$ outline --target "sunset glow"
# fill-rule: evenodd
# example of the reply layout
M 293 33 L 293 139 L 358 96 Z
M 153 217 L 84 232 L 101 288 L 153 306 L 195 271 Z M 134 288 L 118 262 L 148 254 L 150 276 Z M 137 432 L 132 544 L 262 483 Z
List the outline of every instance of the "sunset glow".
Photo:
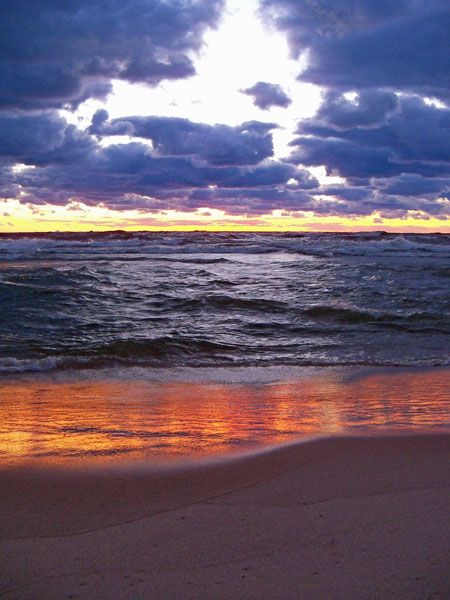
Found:
M 366 217 L 342 218 L 334 217 L 323 217 L 319 219 L 312 213 L 301 216 L 286 216 L 278 214 L 262 215 L 257 218 L 233 217 L 227 216 L 225 212 L 206 209 L 193 214 L 167 210 L 164 214 L 144 216 L 136 211 L 112 211 L 106 208 L 63 207 L 43 206 L 37 210 L 21 205 L 14 200 L 7 205 L 7 216 L 2 225 L 1 233 L 60 231 L 103 231 L 108 229 L 115 230 L 140 231 L 144 229 L 152 231 L 290 231 L 294 230 L 311 231 L 377 231 L 381 229 L 388 232 L 409 232 L 424 233 L 428 231 L 450 233 L 450 225 L 440 219 L 421 217 L 415 215 L 400 219 L 382 219 L 377 214 Z
M 7 52 L 2 66 L 11 74 L 0 102 L 0 232 L 128 230 L 362 231 L 375 229 L 396 232 L 449 232 L 450 205 L 449 196 L 450 116 L 443 76 L 445 48 L 439 45 L 441 27 L 440 2 L 429 8 L 412 3 L 376 13 L 365 2 L 354 12 L 351 3 L 333 11 L 291 0 L 188 0 L 181 9 L 176 2 L 140 2 L 135 14 L 126 1 L 114 16 L 81 1 L 60 12 L 37 2 L 35 15 L 7 10 L 2 16 Z M 73 17 L 78 7 L 86 38 L 81 38 Z M 36 49 L 34 59 L 27 52 L 28 43 Z M 413 52 L 407 40 L 417 37 Z M 422 49 L 429 49 L 426 66 Z

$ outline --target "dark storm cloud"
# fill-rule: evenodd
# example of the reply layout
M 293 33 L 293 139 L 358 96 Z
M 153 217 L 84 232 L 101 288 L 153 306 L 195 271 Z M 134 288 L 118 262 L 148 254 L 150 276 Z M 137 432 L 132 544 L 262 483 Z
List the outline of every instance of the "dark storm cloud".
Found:
M 302 137 L 291 143 L 298 147 L 287 160 L 295 164 L 303 164 L 309 166 L 318 166 L 325 165 L 328 174 L 339 175 L 343 177 L 386 177 L 401 173 L 405 170 L 392 162 L 388 150 L 367 147 L 355 143 L 334 139 L 322 139 L 318 137 Z
M 336 209 L 346 213 L 353 208 L 361 212 L 382 211 L 384 215 L 405 215 L 409 210 L 442 217 L 449 214 L 448 202 L 442 201 L 449 194 L 450 160 L 450 39 L 450 5 L 447 0 L 399 0 L 395 3 L 381 0 L 260 0 L 261 14 L 286 33 L 293 57 L 301 57 L 306 65 L 298 75 L 299 80 L 323 86 L 323 102 L 313 118 L 300 121 L 297 131 L 298 137 L 291 142 L 294 151 L 287 160 L 292 164 L 308 166 L 325 166 L 327 173 L 346 178 L 346 186 L 321 186 L 311 193 L 317 197 L 332 196 L 337 199 Z M 425 97 L 434 97 L 444 101 L 440 108 L 425 101 Z
M 0 155 L 8 157 L 9 156 L 23 162 L 24 158 L 33 155 L 33 153 L 45 153 L 63 144 L 64 134 L 67 125 L 66 120 L 51 112 L 47 112 L 37 115 L 21 115 L 5 113 L 0 113 L 0 129 L 1 133 L 0 142 Z
M 91 131 L 122 134 L 127 131 L 135 136 L 152 140 L 154 147 L 139 141 L 102 147 L 94 135 L 78 129 L 53 112 L 48 111 L 40 114 L 3 113 L 0 117 L 0 127 L 5 134 L 0 143 L 1 170 L 0 175 L 0 186 L 5 197 L 15 197 L 31 205 L 51 204 L 66 205 L 73 201 L 93 206 L 100 204 L 120 210 L 131 209 L 154 211 L 173 209 L 194 210 L 202 205 L 194 197 L 195 193 L 212 187 L 226 190 L 227 200 L 224 206 L 233 205 L 236 212 L 240 200 L 232 190 L 239 189 L 246 190 L 246 195 L 241 194 L 243 213 L 258 212 L 265 206 L 286 209 L 285 202 L 292 203 L 292 196 L 308 195 L 301 190 L 314 189 L 319 183 L 308 171 L 289 164 L 267 159 L 267 155 L 272 154 L 272 141 L 269 132 L 273 125 L 254 121 L 235 127 L 198 125 L 185 119 L 137 118 L 108 122 L 105 111 L 96 112 L 92 121 Z M 34 168 L 14 169 L 17 162 Z
M 397 97 L 393 92 L 389 92 L 374 90 L 364 90 L 359 93 L 356 102 L 350 100 L 344 96 L 332 90 L 326 94 L 323 102 L 315 117 L 315 120 L 322 122 L 336 129 L 349 129 L 357 127 L 370 128 L 382 124 L 391 113 L 397 109 L 399 103 Z
M 0 124 L 8 134 L 1 142 L 0 188 L 4 197 L 14 197 L 30 205 L 54 204 L 64 206 L 77 201 L 90 206 L 100 205 L 117 210 L 135 209 L 144 212 L 157 212 L 168 210 L 194 211 L 206 207 L 223 210 L 230 214 L 253 216 L 269 213 L 273 210 L 295 213 L 309 211 L 326 216 L 365 215 L 377 210 L 392 215 L 406 215 L 409 210 L 425 211 L 429 215 L 444 216 L 448 213 L 447 205 L 437 202 L 438 194 L 448 191 L 448 178 L 425 179 L 415 174 L 408 179 L 394 162 L 382 163 L 380 153 L 386 150 L 368 147 L 365 154 L 361 150 L 361 145 L 347 140 L 331 139 L 340 149 L 335 158 L 336 164 L 328 162 L 328 167 L 343 169 L 343 161 L 347 160 L 348 170 L 355 174 L 352 186 L 319 186 L 318 182 L 306 169 L 267 158 L 255 165 L 248 164 L 217 166 L 194 154 L 163 156 L 149 145 L 139 141 L 102 147 L 94 136 L 79 130 L 51 112 L 36 115 L 3 115 Z M 317 149 L 321 143 L 325 145 L 320 160 L 330 156 L 330 138 L 304 138 Z M 236 131 L 252 131 L 264 135 L 271 126 L 253 122 L 236 128 Z M 93 120 L 95 128 L 108 123 L 106 115 L 97 113 Z M 13 169 L 17 162 L 35 166 L 28 169 Z M 352 153 L 343 154 L 341 145 L 352 146 Z M 368 172 L 377 173 L 369 181 L 365 176 Z M 420 190 L 420 194 L 414 194 L 414 185 Z M 312 145 L 307 147 L 311 159 Z
M 59 163 L 68 163 L 82 159 L 96 146 L 96 142 L 91 136 L 68 123 L 54 112 L 48 112 L 37 114 L 19 114 L 4 112 L 0 112 L 0 157 L 4 157 L 15 162 L 31 165 L 41 165 Z
M 395 161 L 410 161 L 414 160 L 446 163 L 450 163 L 450 109 L 441 108 L 425 103 L 422 99 L 415 97 L 401 97 L 398 101 L 398 108 L 385 117 L 384 121 L 375 124 L 369 128 L 356 125 L 349 125 L 344 131 L 334 125 L 334 107 L 329 108 L 326 104 L 320 109 L 315 117 L 300 124 L 297 132 L 328 139 L 334 138 L 374 148 L 388 148 Z M 365 110 L 365 106 L 354 106 L 354 113 L 355 121 Z M 342 105 L 352 103 L 341 101 Z M 374 93 L 370 93 L 365 95 L 370 97 Z
M 376 210 L 395 216 L 406 216 L 410 209 L 441 217 L 450 214 L 447 205 L 436 201 L 436 194 L 427 188 L 427 194 L 413 198 L 399 194 L 389 187 L 391 180 L 381 180 L 370 188 L 349 188 L 345 186 L 326 186 L 319 188 L 317 182 L 305 170 L 272 161 L 257 166 L 233 167 L 202 166 L 189 157 L 152 157 L 147 146 L 136 142 L 91 150 L 81 159 L 65 163 L 61 162 L 15 172 L 11 168 L 3 167 L 0 185 L 7 184 L 12 192 L 10 196 L 30 205 L 54 204 L 64 206 L 78 201 L 89 206 L 102 206 L 117 210 L 134 210 L 157 213 L 161 211 L 174 210 L 193 212 L 200 208 L 216 208 L 232 215 L 256 216 L 269 213 L 273 210 L 294 213 L 309 211 L 326 216 L 367 215 Z M 440 189 L 448 189 L 446 181 L 436 181 Z M 408 183 L 403 176 L 396 179 L 399 185 Z
M 319 182 L 306 171 L 289 164 L 267 159 L 273 152 L 270 131 L 275 125 L 253 121 L 232 128 L 224 125 L 212 126 L 194 123 L 187 120 L 155 117 L 135 117 L 109 122 L 105 111 L 99 111 L 94 115 L 90 129 L 98 134 L 131 133 L 134 137 L 151 139 L 153 146 L 139 141 L 101 146 L 95 135 L 80 130 L 52 111 L 47 112 L 30 114 L 6 112 L 0 113 L 0 129 L 4 135 L 0 139 L 0 156 L 3 165 L 2 178 L 4 185 L 21 185 L 37 197 L 41 197 L 39 190 L 45 189 L 50 193 L 51 186 L 59 190 L 75 191 L 85 198 L 130 193 L 152 194 L 156 196 L 163 191 L 179 187 L 205 188 L 209 186 L 263 188 L 269 186 L 288 185 L 293 189 L 308 189 L 316 187 Z M 11 167 L 19 163 L 37 168 L 16 171 Z
M 132 116 L 108 121 L 106 111 L 100 110 L 93 117 L 90 132 L 102 136 L 127 135 L 151 140 L 155 152 L 162 156 L 183 156 L 194 155 L 212 165 L 220 166 L 233 165 L 256 164 L 273 155 L 272 135 L 267 133 L 277 125 L 252 121 L 233 128 L 226 125 L 210 125 L 193 122 L 187 119 L 155 116 Z
M 294 164 L 315 165 L 325 165 L 328 171 L 347 177 L 357 177 L 362 178 L 395 176 L 404 173 L 414 173 L 427 177 L 450 175 L 450 110 L 430 105 L 416 97 L 401 97 L 396 104 L 389 102 L 389 111 L 385 110 L 389 96 L 375 92 L 366 92 L 359 104 L 350 102 L 342 96 L 327 97 L 315 117 L 301 122 L 297 131 L 302 135 L 291 143 L 296 149 L 290 159 Z M 373 125 L 368 128 L 368 120 Z
M 280 29 L 286 32 L 293 55 L 297 56 L 308 51 L 307 67 L 300 75 L 301 80 L 330 88 L 346 91 L 368 88 L 387 88 L 450 99 L 450 53 L 448 32 L 450 28 L 450 5 L 447 0 L 430 0 L 426 2 L 415 0 L 398 0 L 394 2 L 379 0 L 260 0 L 263 15 L 275 22 Z
M 174 79 L 187 77 L 196 73 L 189 53 L 199 49 L 205 29 L 217 25 L 224 0 L 96 0 L 3 0 L 0 7 L 0 108 L 41 108 L 56 107 L 68 104 L 76 105 L 89 97 L 102 98 L 110 91 L 109 81 L 114 78 L 154 85 L 165 79 Z
M 284 108 L 288 107 L 292 102 L 292 101 L 283 90 L 280 85 L 260 81 L 251 87 L 240 91 L 245 94 L 253 97 L 253 103 L 259 108 L 263 110 L 269 109 L 273 106 L 276 106 Z
M 332 186 L 330 185 L 311 192 L 314 195 L 324 195 L 336 197 L 345 200 L 352 202 L 359 202 L 368 198 L 372 193 L 372 189 L 368 188 L 356 188 L 345 186 Z
M 387 181 L 383 187 L 384 191 L 388 194 L 407 196 L 420 196 L 449 195 L 450 191 L 450 178 L 443 179 L 441 178 L 425 178 L 415 174 L 405 174 Z
M 219 186 L 224 188 L 243 187 L 256 189 L 277 185 L 283 186 L 291 179 L 297 180 L 297 189 L 310 189 L 317 186 L 317 181 L 306 171 L 293 166 L 272 161 L 253 167 L 241 167 L 237 166 L 217 167 L 204 165 L 189 157 L 152 157 L 148 146 L 138 143 L 130 143 L 110 146 L 106 148 L 99 148 L 89 156 L 86 167 L 86 174 L 82 179 L 87 177 L 92 179 L 91 187 L 95 190 L 97 178 L 118 175 L 110 178 L 121 192 L 123 187 L 131 192 L 157 196 L 169 188 L 171 192 L 179 187 L 205 188 L 209 186 Z M 74 177 L 74 186 L 79 182 L 78 177 Z

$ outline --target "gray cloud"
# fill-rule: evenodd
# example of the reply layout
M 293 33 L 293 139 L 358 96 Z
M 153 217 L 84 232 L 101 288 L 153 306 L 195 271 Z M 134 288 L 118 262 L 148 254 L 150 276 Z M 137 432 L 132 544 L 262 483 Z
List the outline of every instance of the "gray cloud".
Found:
M 325 95 L 324 100 L 317 113 L 314 119 L 336 129 L 349 129 L 357 127 L 370 128 L 381 125 L 398 107 L 399 103 L 397 96 L 393 92 L 378 90 L 362 90 L 357 96 L 357 101 L 351 101 L 344 96 L 334 91 L 328 91 Z
M 151 140 L 155 152 L 162 156 L 183 156 L 194 155 L 212 165 L 220 166 L 233 165 L 256 164 L 273 155 L 273 147 L 272 136 L 267 132 L 276 127 L 275 124 L 262 123 L 253 121 L 237 127 L 232 127 L 225 125 L 210 125 L 192 122 L 187 119 L 153 116 L 132 116 L 108 121 L 106 111 L 100 110 L 93 117 L 90 132 L 102 136 L 127 135 Z
M 287 35 L 293 55 L 308 54 L 308 65 L 299 78 L 324 87 L 323 102 L 313 118 L 299 122 L 290 157 L 283 161 L 274 160 L 272 133 L 277 124 L 251 121 L 235 127 L 197 123 L 181 118 L 132 116 L 111 120 L 105 110 L 97 111 L 87 131 L 66 122 L 56 110 L 63 106 L 75 107 L 89 98 L 104 99 L 110 91 L 112 78 L 155 85 L 166 79 L 184 78 L 194 74 L 193 53 L 201 47 L 204 31 L 218 23 L 224 0 L 112 0 L 60 2 L 53 0 L 5 0 L 0 9 L 0 195 L 37 207 L 47 204 L 66 206 L 87 205 L 156 213 L 172 209 L 192 212 L 205 207 L 221 209 L 231 215 L 256 217 L 276 209 L 291 213 L 311 212 L 326 216 L 367 215 L 377 211 L 384 216 L 406 217 L 410 211 L 443 219 L 450 216 L 449 203 L 440 200 L 450 192 L 450 109 L 425 103 L 424 95 L 433 95 L 448 102 L 450 79 L 448 40 L 450 5 L 442 0 L 400 0 L 393 2 L 374 0 L 261 0 L 262 11 Z M 291 103 L 279 85 L 260 82 L 245 91 L 262 110 Z M 321 185 L 304 167 L 323 165 L 329 173 L 346 177 L 346 185 Z M 105 146 L 103 137 L 130 135 L 130 142 Z M 35 168 L 15 169 L 17 162 Z M 350 101 L 347 92 L 356 92 L 356 98 Z
M 66 122 L 64 118 L 51 111 L 37 114 L 28 114 L 4 112 L 0 112 L 0 130 L 2 134 L 0 140 L 0 155 L 13 161 L 30 165 L 41 165 L 57 163 L 68 163 L 82 159 L 96 146 L 96 142 L 91 136 Z
M 359 90 L 367 88 L 386 88 L 449 99 L 450 74 L 450 54 L 448 44 L 448 32 L 450 28 L 450 6 L 447 0 L 431 0 L 425 3 L 414 0 L 399 0 L 395 2 L 381 0 L 260 0 L 263 14 L 287 34 L 293 56 L 308 52 L 308 66 L 299 76 L 302 80 L 343 91 Z
M 218 22 L 224 0 L 188 0 L 168 2 L 164 0 L 74 0 L 70 2 L 58 2 L 51 0 L 3 0 L 0 7 L 0 108 L 20 108 L 29 109 L 58 107 L 68 104 L 75 106 L 90 97 L 103 98 L 111 91 L 110 80 L 114 78 L 154 85 L 165 79 L 185 78 L 196 73 L 189 53 L 200 49 L 203 34 L 206 28 L 215 26 Z
M 221 195 L 210 190 L 224 190 L 225 206 L 232 208 L 234 214 L 260 213 L 264 207 L 286 208 L 286 201 L 290 205 L 295 197 L 307 197 L 305 190 L 314 189 L 319 183 L 307 170 L 266 158 L 272 153 L 271 124 L 251 122 L 232 128 L 221 125 L 213 126 L 193 123 L 185 119 L 145 118 L 134 117 L 108 122 L 106 112 L 96 112 L 90 129 L 97 134 L 81 131 L 52 112 L 28 114 L 3 113 L 0 117 L 0 127 L 8 134 L 0 141 L 0 188 L 6 197 L 15 197 L 31 205 L 51 204 L 66 205 L 75 201 L 92 206 L 100 204 L 119 210 L 131 209 L 155 211 L 172 209 L 195 210 L 209 197 L 219 207 Z M 122 134 L 131 127 L 130 134 L 152 140 L 155 148 L 138 141 L 101 147 L 96 135 Z M 35 168 L 14 170 L 15 163 L 22 163 Z M 235 189 L 246 190 L 237 197 Z
M 249 88 L 241 90 L 245 95 L 253 96 L 253 103 L 259 108 L 263 110 L 269 109 L 273 106 L 276 106 L 284 108 L 288 107 L 292 102 L 292 101 L 283 90 L 280 85 L 258 81 L 256 84 Z
M 262 156 L 259 162 L 252 165 L 242 147 L 253 151 L 255 141 L 265 137 L 274 125 L 253 122 L 230 128 L 197 124 L 184 120 L 133 117 L 109 122 L 106 113 L 96 113 L 91 128 L 96 134 L 81 131 L 52 112 L 29 114 L 2 113 L 0 125 L 7 134 L 0 143 L 0 188 L 4 197 L 14 197 L 32 206 L 51 204 L 64 206 L 77 201 L 90 206 L 102 205 L 117 210 L 134 209 L 143 212 L 157 212 L 173 209 L 191 212 L 203 207 L 220 209 L 231 215 L 257 216 L 276 210 L 296 213 L 308 211 L 323 215 L 367 215 L 376 210 L 399 216 L 415 210 L 444 218 L 448 213 L 447 205 L 437 201 L 440 194 L 447 193 L 449 178 L 442 175 L 424 177 L 419 168 L 444 169 L 446 163 L 424 160 L 429 155 L 435 157 L 433 147 L 422 148 L 423 161 L 395 161 L 395 151 L 385 146 L 385 140 L 399 140 L 398 132 L 405 122 L 402 116 L 403 99 L 398 108 L 379 125 L 378 129 L 387 128 L 381 136 L 376 127 L 370 130 L 372 143 L 365 146 L 356 134 L 358 127 L 343 129 L 328 124 L 336 122 L 322 108 L 318 117 L 300 125 L 315 134 L 298 138 L 291 162 L 281 162 Z M 329 170 L 351 175 L 351 185 L 321 186 L 301 164 L 326 164 Z M 203 135 L 219 141 L 225 130 L 230 154 L 236 144 L 235 154 L 243 164 L 216 164 L 216 155 L 206 153 L 207 144 L 200 144 Z M 154 141 L 155 147 L 136 141 L 102 147 L 96 138 L 114 132 L 121 134 L 130 127 L 129 133 Z M 430 120 L 437 119 L 434 107 L 413 105 L 423 109 Z M 35 167 L 16 171 L 12 166 L 18 162 Z M 380 139 L 384 142 L 378 147 L 375 141 Z M 300 152 L 304 154 L 296 161 L 296 154 Z M 180 139 L 187 132 L 193 135 Z M 424 140 L 417 139 L 418 148 Z
M 396 178 L 389 179 L 384 182 L 380 182 L 381 187 L 388 194 L 394 195 L 432 197 L 437 196 L 449 196 L 450 192 L 450 178 L 425 178 L 415 174 L 404 174 Z
M 367 178 L 396 176 L 406 172 L 428 177 L 438 177 L 450 174 L 450 109 L 429 105 L 417 97 L 401 97 L 397 102 L 397 108 L 387 113 L 377 108 L 378 100 L 384 107 L 387 97 L 377 92 L 366 92 L 362 103 L 348 107 L 351 103 L 342 97 L 333 96 L 332 103 L 328 97 L 314 118 L 300 122 L 298 131 L 301 135 L 291 143 L 295 149 L 290 159 L 294 164 L 315 165 L 325 165 L 328 171 L 347 177 Z M 385 114 L 383 118 L 372 119 L 373 115 Z M 367 127 L 368 116 L 373 126 Z M 345 120 L 347 129 L 341 128 Z M 371 111 L 366 110 L 371 105 Z

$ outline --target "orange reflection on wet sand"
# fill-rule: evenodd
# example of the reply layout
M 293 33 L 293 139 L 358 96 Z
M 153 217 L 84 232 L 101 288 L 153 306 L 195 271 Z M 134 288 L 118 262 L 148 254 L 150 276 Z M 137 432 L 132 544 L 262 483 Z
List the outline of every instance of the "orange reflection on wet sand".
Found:
M 299 436 L 357 431 L 408 430 L 430 430 L 449 425 L 450 399 L 450 369 L 433 369 L 416 372 L 386 371 L 364 375 L 355 370 L 325 372 L 320 376 L 258 384 L 232 384 L 200 382 L 103 381 L 79 382 L 5 382 L 0 385 L 0 464 L 15 464 L 32 461 L 48 464 L 98 461 L 145 460 L 155 461 L 192 456 L 210 455 L 251 448 L 258 445 L 285 442 Z

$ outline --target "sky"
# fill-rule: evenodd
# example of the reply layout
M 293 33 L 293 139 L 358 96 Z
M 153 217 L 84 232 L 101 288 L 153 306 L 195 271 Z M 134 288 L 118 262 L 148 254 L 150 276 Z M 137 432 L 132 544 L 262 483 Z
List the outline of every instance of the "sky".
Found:
M 450 231 L 450 4 L 445 0 L 154 0 L 3 0 L 0 10 L 0 232 L 130 229 L 280 230 Z

